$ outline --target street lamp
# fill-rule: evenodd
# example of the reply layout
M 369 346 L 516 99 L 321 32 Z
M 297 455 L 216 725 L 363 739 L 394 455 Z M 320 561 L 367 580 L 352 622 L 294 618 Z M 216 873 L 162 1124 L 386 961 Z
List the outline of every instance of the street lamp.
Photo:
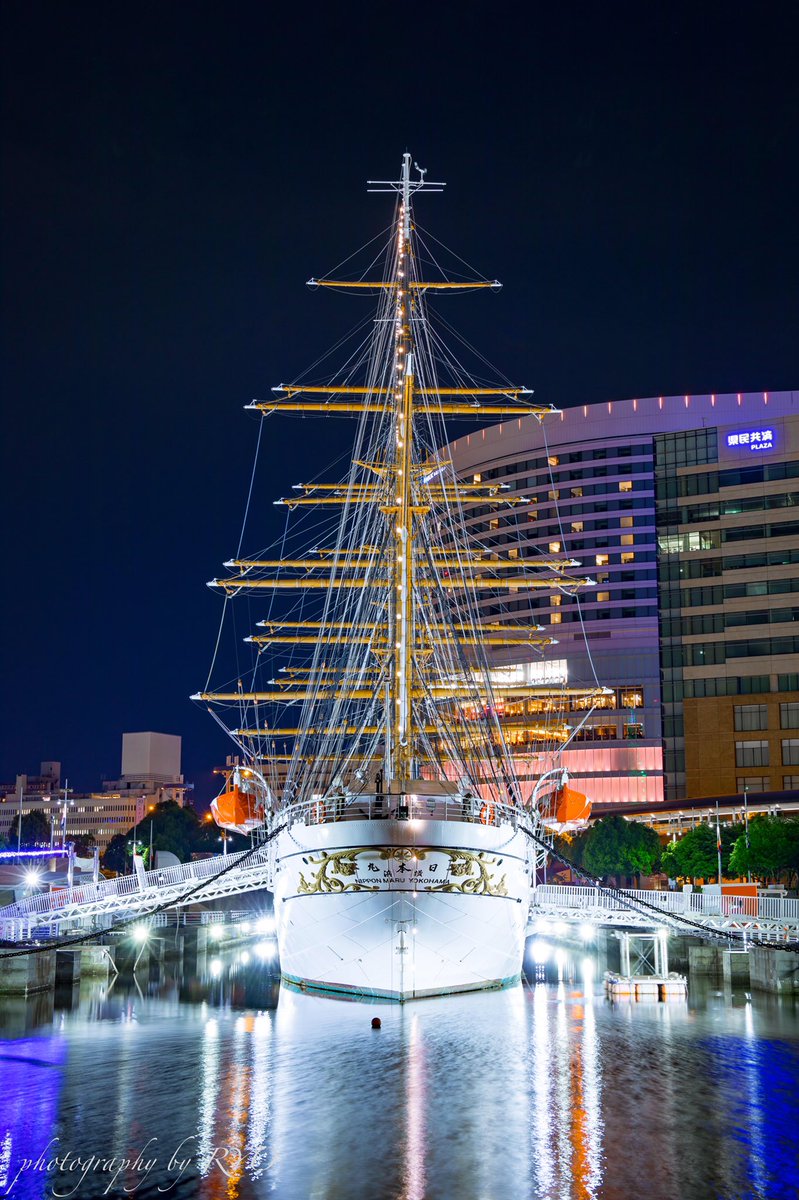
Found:
M 751 883 L 752 879 L 749 856 L 750 843 L 749 836 L 748 799 L 747 793 L 748 791 L 748 784 L 744 781 L 743 793 L 745 825 L 745 843 L 747 851 L 747 882 Z

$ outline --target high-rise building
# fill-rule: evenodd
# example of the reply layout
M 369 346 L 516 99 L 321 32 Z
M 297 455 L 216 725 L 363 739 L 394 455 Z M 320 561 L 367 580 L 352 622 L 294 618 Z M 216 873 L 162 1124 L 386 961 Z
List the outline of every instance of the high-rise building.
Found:
M 449 447 L 457 475 L 466 481 L 498 481 L 526 501 L 501 515 L 495 509 L 472 510 L 471 531 L 482 546 L 502 546 L 510 557 L 540 551 L 574 556 L 597 584 L 574 598 L 562 592 L 519 591 L 482 603 L 486 618 L 533 619 L 548 627 L 559 643 L 544 650 L 541 664 L 557 662 L 573 683 L 602 682 L 614 695 L 582 725 L 574 712 L 575 735 L 565 754 L 572 773 L 596 801 L 635 801 L 787 790 L 799 786 L 799 624 L 799 606 L 791 608 L 791 594 L 799 592 L 799 392 L 758 393 L 657 397 L 579 406 L 545 422 L 527 417 L 469 434 Z M 525 722 L 535 715 L 524 706 L 504 718 L 523 744 Z M 515 667 L 520 653 L 506 651 L 498 663 Z

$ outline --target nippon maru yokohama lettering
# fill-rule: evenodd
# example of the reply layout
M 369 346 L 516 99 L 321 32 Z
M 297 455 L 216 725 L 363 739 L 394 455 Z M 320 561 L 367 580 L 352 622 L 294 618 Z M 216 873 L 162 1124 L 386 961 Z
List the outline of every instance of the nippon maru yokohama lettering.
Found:
M 386 885 L 418 890 L 504 897 L 508 895 L 505 873 L 498 874 L 504 859 L 483 852 L 464 849 L 385 846 L 368 846 L 330 852 L 324 851 L 304 857 L 302 861 L 309 868 L 308 875 L 300 871 L 297 894 L 304 895 L 384 890 Z

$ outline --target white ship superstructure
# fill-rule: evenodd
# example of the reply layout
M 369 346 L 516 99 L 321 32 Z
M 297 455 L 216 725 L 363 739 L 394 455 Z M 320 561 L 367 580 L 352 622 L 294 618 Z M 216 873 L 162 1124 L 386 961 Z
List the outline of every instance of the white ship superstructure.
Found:
M 359 328 L 363 336 L 330 382 L 299 380 L 248 406 L 274 419 L 274 414 L 353 416 L 357 423 L 349 469 L 339 482 L 298 484 L 284 503 L 297 524 L 274 550 L 227 562 L 228 576 L 211 582 L 229 600 L 244 595 L 263 612 L 246 641 L 253 656 L 245 676 L 200 694 L 236 742 L 241 760 L 215 810 L 220 823 L 269 840 L 282 977 L 299 987 L 400 999 L 497 986 L 519 979 L 530 892 L 543 858 L 537 798 L 564 784 L 557 753 L 570 734 L 561 717 L 566 686 L 532 686 L 490 669 L 488 656 L 502 652 L 504 663 L 528 659 L 552 640 L 540 627 L 513 621 L 509 597 L 540 587 L 565 592 L 585 586 L 578 563 L 553 553 L 527 560 L 492 536 L 499 523 L 528 520 L 524 497 L 507 498 L 500 484 L 456 478 L 445 452 L 449 419 L 499 420 L 552 413 L 522 387 L 473 379 L 447 347 L 428 308 L 429 296 L 500 288 L 494 279 L 424 278 L 431 263 L 411 208 L 415 194 L 444 188 L 412 176 L 410 155 L 404 154 L 401 179 L 370 185 L 397 198 L 381 271 L 310 280 L 310 286 L 377 298 L 377 308 Z M 540 777 L 534 793 L 523 794 L 498 716 L 503 705 L 544 698 L 535 751 Z M 486 538 L 464 532 L 466 515 L 488 515 Z

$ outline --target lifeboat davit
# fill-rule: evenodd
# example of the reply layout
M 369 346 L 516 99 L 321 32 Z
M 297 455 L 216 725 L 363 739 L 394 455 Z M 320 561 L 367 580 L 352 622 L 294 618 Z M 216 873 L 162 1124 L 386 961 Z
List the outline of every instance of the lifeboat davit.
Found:
M 211 804 L 211 810 L 215 821 L 219 827 L 247 835 L 264 824 L 265 816 L 263 805 L 254 794 L 243 791 L 240 786 L 236 785 L 221 793 Z

